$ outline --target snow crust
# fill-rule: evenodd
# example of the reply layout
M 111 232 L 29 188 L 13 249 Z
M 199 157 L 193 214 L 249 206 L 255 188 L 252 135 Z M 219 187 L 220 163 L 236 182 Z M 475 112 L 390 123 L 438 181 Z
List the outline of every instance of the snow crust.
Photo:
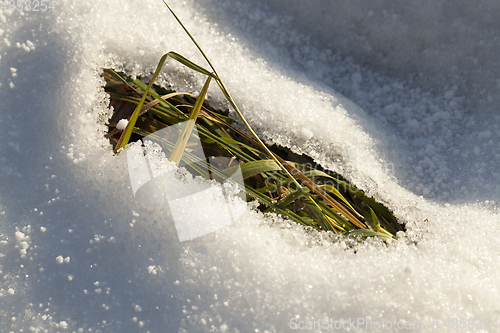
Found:
M 0 128 L 2 132 L 0 158 L 0 327 L 7 332 L 291 332 L 293 322 L 331 320 L 422 322 L 407 331 L 437 331 L 426 324 L 438 318 L 441 331 L 446 318 L 496 319 L 500 313 L 498 268 L 500 245 L 498 237 L 500 180 L 497 164 L 500 159 L 498 101 L 498 36 L 494 33 L 500 13 L 496 1 L 463 2 L 429 1 L 393 4 L 388 1 L 345 1 L 337 5 L 316 1 L 189 1 L 171 4 L 207 53 L 249 121 L 265 139 L 311 155 L 319 163 L 341 173 L 393 210 L 409 229 L 398 242 L 385 244 L 375 238 L 363 243 L 305 229 L 273 215 L 264 216 L 248 206 L 242 217 L 227 227 L 190 241 L 180 243 L 170 211 L 166 206 L 148 204 L 134 199 L 125 153 L 115 156 L 104 135 L 110 112 L 100 72 L 110 66 L 134 75 L 151 75 L 164 52 L 175 51 L 204 66 L 202 58 L 160 1 L 59 1 L 49 12 L 0 11 Z M 160 80 L 181 91 L 199 91 L 205 78 L 169 60 Z M 154 163 L 177 174 L 179 182 L 205 190 L 207 183 L 173 167 L 159 154 Z M 208 94 L 215 103 L 227 105 L 214 85 Z M 212 213 L 223 203 L 216 198 L 206 206 Z M 372 331 L 363 325 L 355 331 Z

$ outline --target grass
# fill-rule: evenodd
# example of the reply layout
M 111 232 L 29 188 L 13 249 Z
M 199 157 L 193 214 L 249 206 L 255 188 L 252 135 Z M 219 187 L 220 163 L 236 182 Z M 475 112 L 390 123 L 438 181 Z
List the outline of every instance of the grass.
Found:
M 105 69 L 103 75 L 107 82 L 105 89 L 110 95 L 115 112 L 109 123 L 109 138 L 117 152 L 131 141 L 139 140 L 146 137 L 158 143 L 171 161 L 186 166 L 193 174 L 220 181 L 232 181 L 245 190 L 247 200 L 259 200 L 259 209 L 265 212 L 275 212 L 305 226 L 334 233 L 357 234 L 368 237 L 377 236 L 384 240 L 396 239 L 396 233 L 404 228 L 387 208 L 366 195 L 347 181 L 340 175 L 315 165 L 311 159 L 305 156 L 299 156 L 282 147 L 268 147 L 259 138 L 245 119 L 206 55 L 189 32 L 169 6 L 165 4 L 203 55 L 210 67 L 210 71 L 171 51 L 162 57 L 152 78 L 147 84 L 140 79 L 133 79 L 111 69 Z M 169 57 L 194 70 L 207 76 L 207 81 L 198 96 L 187 93 L 178 93 L 153 84 Z M 211 108 L 205 98 L 211 80 L 217 84 L 251 136 L 244 133 L 225 112 Z M 116 128 L 117 122 L 124 117 L 130 121 L 122 132 Z M 241 179 L 235 181 L 233 176 L 236 170 L 241 170 Z

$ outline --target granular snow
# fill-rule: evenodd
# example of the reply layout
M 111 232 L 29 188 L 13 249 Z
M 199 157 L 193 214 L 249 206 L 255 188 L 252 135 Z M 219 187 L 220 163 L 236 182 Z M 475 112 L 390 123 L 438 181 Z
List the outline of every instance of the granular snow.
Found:
M 0 152 L 0 268 L 1 326 L 6 331 L 149 332 L 289 332 L 295 322 L 364 320 L 373 322 L 424 323 L 437 319 L 440 330 L 447 318 L 496 319 L 500 313 L 498 273 L 500 243 L 498 239 L 500 178 L 496 162 L 500 157 L 500 118 L 495 114 L 500 84 L 497 65 L 499 6 L 493 1 L 455 3 L 427 0 L 409 6 L 385 1 L 362 1 L 328 4 L 318 1 L 248 1 L 202 0 L 171 4 L 211 59 L 248 120 L 266 140 L 309 154 L 319 163 L 337 171 L 391 208 L 408 229 L 398 242 L 385 243 L 375 238 L 364 242 L 303 228 L 272 214 L 263 216 L 249 205 L 241 218 L 216 232 L 180 244 L 169 207 L 134 200 L 125 153 L 114 156 L 109 142 L 104 137 L 110 112 L 100 73 L 108 66 L 135 76 L 151 75 L 164 52 L 175 51 L 206 67 L 203 59 L 160 1 L 68 1 L 55 2 L 55 9 L 40 13 L 0 10 L 0 101 L 3 148 Z M 205 79 L 169 59 L 159 81 L 181 91 L 199 92 Z M 176 168 L 180 193 L 193 185 L 205 190 L 208 184 Z M 228 106 L 214 84 L 208 96 L 216 104 Z M 169 169 L 169 162 L 158 153 L 154 162 Z M 436 331 L 427 324 L 409 331 Z M 215 195 L 212 207 L 228 204 Z M 151 146 L 145 152 L 156 154 Z

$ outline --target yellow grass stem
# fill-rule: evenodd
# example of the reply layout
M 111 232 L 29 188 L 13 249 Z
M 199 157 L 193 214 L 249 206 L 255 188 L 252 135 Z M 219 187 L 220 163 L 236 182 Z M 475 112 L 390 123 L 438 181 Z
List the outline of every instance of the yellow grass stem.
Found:
M 206 81 L 198 98 L 192 110 L 188 120 L 185 122 L 185 126 L 175 145 L 170 157 L 170 160 L 174 162 L 179 165 L 181 158 L 186 146 L 188 141 L 195 126 L 196 119 L 197 119 L 204 101 L 211 79 L 210 75 Z

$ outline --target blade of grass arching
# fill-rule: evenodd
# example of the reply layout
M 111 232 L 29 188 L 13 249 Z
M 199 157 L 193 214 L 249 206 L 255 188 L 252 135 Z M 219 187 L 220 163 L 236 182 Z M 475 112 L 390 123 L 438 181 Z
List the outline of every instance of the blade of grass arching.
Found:
M 153 106 L 157 104 L 157 103 L 164 104 L 164 106 L 173 110 L 177 112 L 180 115 L 178 116 L 188 118 L 179 109 L 167 101 L 167 99 L 176 95 L 180 95 L 182 93 L 174 93 L 167 95 L 163 96 L 159 96 L 156 92 L 150 90 L 150 94 L 156 99 L 147 105 L 142 108 L 140 115 L 141 115 L 147 111 L 149 105 Z M 146 90 L 146 85 L 142 81 L 138 80 L 133 81 L 142 88 Z M 228 136 L 230 138 L 225 132 L 217 130 L 216 132 L 221 138 L 223 140 L 225 139 L 224 136 Z M 235 145 L 234 144 L 233 148 L 239 150 L 241 156 L 247 156 L 244 152 Z M 219 121 L 222 124 L 227 124 L 227 122 L 223 121 L 222 118 L 216 118 L 215 120 Z M 185 93 L 182 95 L 194 96 L 196 95 Z M 205 123 L 210 121 L 204 118 Z M 247 146 L 247 149 L 251 149 L 251 148 Z
M 264 172 L 279 170 L 279 168 L 273 160 L 259 160 L 255 161 L 248 162 L 231 167 L 223 171 L 228 173 L 236 171 L 237 168 L 241 168 L 242 173 L 244 180 L 250 177 L 262 173 L 266 173 Z
M 185 95 L 189 93 L 176 92 L 175 93 L 167 94 L 168 95 L 159 96 L 159 98 L 154 98 L 156 99 L 152 101 L 147 104 L 141 109 L 140 116 L 147 112 L 150 108 L 160 103 L 161 101 L 169 99 L 176 96 L 183 95 Z M 188 95 L 195 96 L 190 94 Z
M 181 55 L 175 52 L 169 52 L 170 57 L 176 60 L 187 67 L 193 69 L 193 70 L 202 74 L 213 78 L 217 80 L 218 80 L 218 76 L 217 75 L 213 73 L 194 63 L 189 60 Z
M 216 75 L 218 76 L 214 68 L 208 58 L 205 54 L 202 49 L 198 44 L 194 38 L 183 24 L 182 22 L 175 13 L 170 7 L 165 0 L 163 0 L 164 3 L 174 17 L 196 46 L 211 68 Z
M 149 88 L 150 88 L 156 79 L 166 60 L 168 56 L 168 53 L 161 58 L 153 77 L 147 87 L 147 88 L 140 101 L 133 113 L 125 129 L 119 139 L 115 149 L 115 152 L 124 147 L 129 141 L 136 122 L 145 100 L 147 97 Z
M 168 100 L 163 98 L 157 93 L 153 90 L 151 89 L 147 92 L 155 99 L 153 100 L 158 100 L 158 103 L 165 108 L 169 109 L 179 114 L 179 116 L 184 118 L 185 119 L 189 118 L 181 111 L 175 106 L 168 101 Z M 139 80 L 134 80 L 135 83 L 145 92 L 147 89 L 147 85 L 143 82 Z M 141 114 L 142 114 L 144 109 L 145 109 L 145 105 L 141 110 Z
M 143 105 L 146 99 L 150 89 L 154 82 L 158 76 L 166 61 L 169 56 L 183 64 L 188 67 L 196 71 L 205 75 L 213 78 L 218 79 L 214 74 L 209 72 L 201 67 L 195 64 L 178 54 L 174 52 L 169 52 L 162 56 L 152 78 L 149 83 L 144 94 L 141 99 L 130 119 L 125 130 L 122 134 L 115 149 L 117 151 L 125 146 L 129 142 L 131 134 Z
M 244 117 L 226 88 L 223 82 L 219 77 L 214 67 L 208 58 L 194 38 L 175 13 L 170 7 L 165 0 L 163 0 L 164 3 L 174 17 L 181 26 L 198 49 L 209 65 L 213 72 L 216 82 L 224 95 L 232 107 L 237 113 L 247 128 L 270 157 L 275 160 L 277 164 L 281 166 L 282 170 L 291 178 L 298 187 L 300 187 L 299 183 L 290 173 L 288 169 L 282 166 L 280 162 L 261 140 L 254 131 Z
M 178 166 L 187 143 L 195 126 L 196 119 L 197 119 L 210 84 L 211 76 L 208 77 L 196 102 L 187 121 L 183 131 L 181 135 L 178 139 L 171 155 L 170 156 L 170 160 L 175 162 Z

